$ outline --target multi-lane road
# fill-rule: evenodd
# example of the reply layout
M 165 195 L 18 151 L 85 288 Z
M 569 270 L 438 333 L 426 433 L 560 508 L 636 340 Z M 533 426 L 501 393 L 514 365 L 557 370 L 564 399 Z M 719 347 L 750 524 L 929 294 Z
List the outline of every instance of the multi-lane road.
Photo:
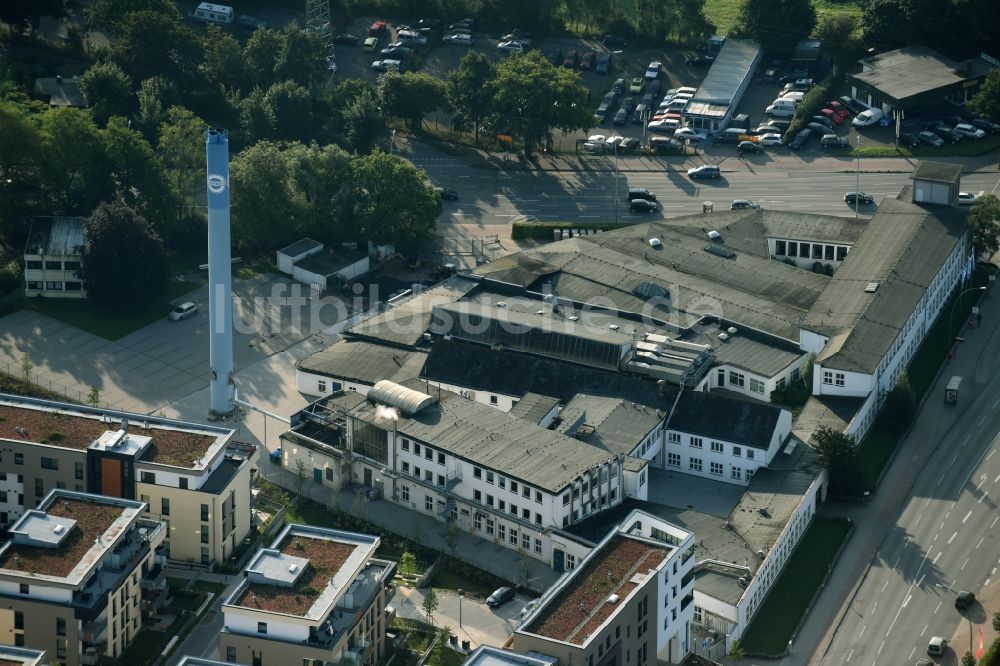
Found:
M 502 238 L 513 219 L 523 215 L 544 221 L 593 222 L 651 220 L 701 212 L 705 201 L 713 202 L 715 210 L 727 210 L 733 199 L 753 199 L 765 208 L 851 216 L 854 210 L 843 201 L 844 193 L 858 189 L 874 196 L 876 203 L 884 197 L 896 195 L 909 182 L 910 166 L 904 163 L 899 172 L 851 172 L 846 164 L 838 170 L 813 170 L 806 164 L 768 163 L 760 156 L 752 156 L 742 163 L 734 158 L 721 160 L 722 176 L 717 180 L 690 181 L 685 170 L 693 163 L 665 164 L 663 170 L 627 170 L 626 160 L 621 160 L 621 170 L 615 171 L 613 160 L 606 160 L 607 170 L 548 171 L 471 168 L 462 158 L 414 158 L 415 163 L 426 171 L 434 183 L 456 189 L 460 200 L 446 203 L 438 227 L 438 236 L 454 238 L 476 238 L 499 233 Z M 628 187 L 646 187 L 657 194 L 663 210 L 650 214 L 630 214 L 625 197 Z M 961 189 L 974 192 L 993 191 L 999 181 L 996 173 L 974 173 L 963 176 Z M 865 218 L 874 212 L 875 206 L 862 206 L 859 213 Z

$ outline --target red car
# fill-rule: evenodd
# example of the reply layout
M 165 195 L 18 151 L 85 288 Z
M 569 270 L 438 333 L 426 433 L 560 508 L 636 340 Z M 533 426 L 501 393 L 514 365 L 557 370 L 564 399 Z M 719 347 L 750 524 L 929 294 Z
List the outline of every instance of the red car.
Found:
M 379 37 L 383 35 L 387 31 L 387 27 L 386 22 L 382 20 L 379 20 L 374 22 L 371 26 L 368 31 L 368 35 L 374 37 Z
M 851 115 L 851 111 L 844 105 L 838 101 L 830 101 L 826 106 L 837 114 L 841 116 L 842 119 L 845 119 Z
M 577 51 L 571 49 L 567 54 L 563 62 L 563 66 L 569 68 L 577 68 L 579 55 Z
M 820 114 L 827 118 L 835 125 L 839 125 L 844 121 L 844 117 L 833 110 L 829 108 L 823 108 L 820 112 Z
M 582 70 L 590 70 L 593 68 L 596 58 L 596 53 L 591 51 L 584 54 L 580 62 L 579 68 Z

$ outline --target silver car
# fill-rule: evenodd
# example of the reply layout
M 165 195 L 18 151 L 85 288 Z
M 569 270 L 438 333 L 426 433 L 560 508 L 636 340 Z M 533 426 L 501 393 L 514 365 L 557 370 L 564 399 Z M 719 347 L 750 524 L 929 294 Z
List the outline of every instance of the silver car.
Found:
M 186 302 L 181 304 L 169 313 L 168 318 L 169 321 L 177 322 L 192 316 L 198 311 L 198 305 L 192 302 Z

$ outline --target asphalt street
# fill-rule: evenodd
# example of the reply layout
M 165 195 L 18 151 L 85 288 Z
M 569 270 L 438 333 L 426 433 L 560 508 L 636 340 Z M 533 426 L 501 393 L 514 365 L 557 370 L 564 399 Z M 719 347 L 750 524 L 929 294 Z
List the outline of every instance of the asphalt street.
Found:
M 989 619 L 1000 601 L 1000 511 L 1000 434 L 1000 328 L 1000 313 L 994 310 L 995 296 L 984 301 L 984 328 L 966 330 L 957 360 L 944 369 L 923 407 L 920 418 L 896 456 L 872 504 L 856 515 L 855 549 L 876 551 L 867 564 L 854 569 L 851 554 L 841 559 L 835 577 L 847 575 L 844 587 L 833 581 L 823 593 L 791 655 L 781 663 L 799 663 L 811 649 L 815 626 L 829 629 L 812 658 L 810 664 L 839 665 L 913 664 L 924 655 L 931 636 L 945 637 L 954 644 L 936 663 L 957 665 L 964 651 L 978 648 L 979 625 L 984 625 L 987 646 L 992 638 Z M 964 375 L 963 392 L 958 406 L 943 405 L 944 384 L 954 374 Z M 962 613 L 953 607 L 956 591 L 971 590 L 981 601 Z M 833 597 L 843 602 L 839 610 L 829 604 Z M 857 588 L 847 591 L 860 578 Z

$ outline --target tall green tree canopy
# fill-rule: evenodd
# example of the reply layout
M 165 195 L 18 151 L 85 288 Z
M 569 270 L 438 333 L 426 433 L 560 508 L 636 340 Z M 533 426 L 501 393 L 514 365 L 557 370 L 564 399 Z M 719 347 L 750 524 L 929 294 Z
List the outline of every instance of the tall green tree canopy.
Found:
M 120 200 L 109 203 L 102 203 L 84 220 L 85 248 L 82 257 L 82 278 L 90 300 L 108 308 L 131 308 L 141 305 L 165 290 L 169 283 L 170 273 L 165 251 L 159 238 L 146 220 Z
M 822 424 L 812 435 L 811 440 L 823 464 L 828 470 L 831 493 L 847 496 L 858 496 L 864 491 L 866 483 L 860 461 L 857 444 L 854 437 Z
M 968 110 L 975 114 L 996 120 L 1000 119 L 1000 68 L 991 70 L 976 95 L 967 103 Z
M 979 259 L 988 261 L 1000 248 L 1000 205 L 1000 198 L 993 194 L 986 194 L 975 201 L 970 211 L 968 221 L 974 248 Z
M 16 27 L 29 27 L 33 30 L 37 30 L 41 17 L 46 16 L 56 18 L 63 17 L 66 13 L 65 1 L 61 0 L 4 0 L 0 5 L 0 21 Z
M 52 108 L 44 113 L 41 120 L 40 134 L 44 191 L 53 213 L 81 215 L 93 210 L 99 202 L 112 196 L 114 190 L 102 134 L 88 113 L 84 110 L 69 108 Z
M 93 30 L 102 30 L 114 33 L 119 29 L 129 14 L 140 11 L 150 11 L 179 17 L 177 6 L 169 0 L 88 0 L 84 7 L 84 15 L 87 28 Z
M 425 174 L 405 159 L 376 150 L 372 154 L 354 159 L 351 164 L 352 186 L 353 220 L 361 240 L 372 241 L 378 244 L 390 244 L 402 249 L 412 249 L 431 236 L 442 207 L 440 199 L 427 182 Z
M 816 12 L 811 0 L 744 0 L 741 10 L 738 24 L 740 32 L 758 41 L 768 56 L 781 56 L 791 54 L 797 42 L 808 37 L 816 25 Z
M 587 103 L 587 91 L 576 72 L 565 68 L 552 66 L 539 51 L 530 51 L 524 54 L 507 58 L 497 65 L 493 86 L 492 116 L 498 130 L 510 132 L 523 141 L 527 155 L 547 138 L 552 129 L 571 131 L 590 128 L 592 121 L 592 112 Z
M 110 117 L 115 115 L 128 116 L 133 106 L 132 83 L 129 77 L 114 63 L 96 63 L 87 69 L 80 81 L 80 88 L 85 97 L 96 122 L 101 125 L 105 125 Z
M 418 130 L 423 119 L 426 114 L 447 106 L 446 85 L 442 80 L 420 72 L 386 72 L 379 77 L 377 88 L 380 101 L 384 115 L 405 119 L 413 131 Z
M 492 87 L 492 80 L 495 72 L 492 63 L 479 51 L 470 50 L 461 59 L 457 69 L 450 74 L 448 80 L 448 95 L 450 103 L 458 116 L 460 127 L 474 129 L 477 142 L 481 125 L 491 112 L 493 92 Z
M 126 15 L 118 31 L 118 36 L 112 46 L 112 58 L 133 81 L 141 81 L 154 76 L 162 76 L 182 87 L 196 85 L 198 65 L 203 61 L 202 43 L 191 29 L 185 26 L 178 15 L 153 11 L 137 11 Z

